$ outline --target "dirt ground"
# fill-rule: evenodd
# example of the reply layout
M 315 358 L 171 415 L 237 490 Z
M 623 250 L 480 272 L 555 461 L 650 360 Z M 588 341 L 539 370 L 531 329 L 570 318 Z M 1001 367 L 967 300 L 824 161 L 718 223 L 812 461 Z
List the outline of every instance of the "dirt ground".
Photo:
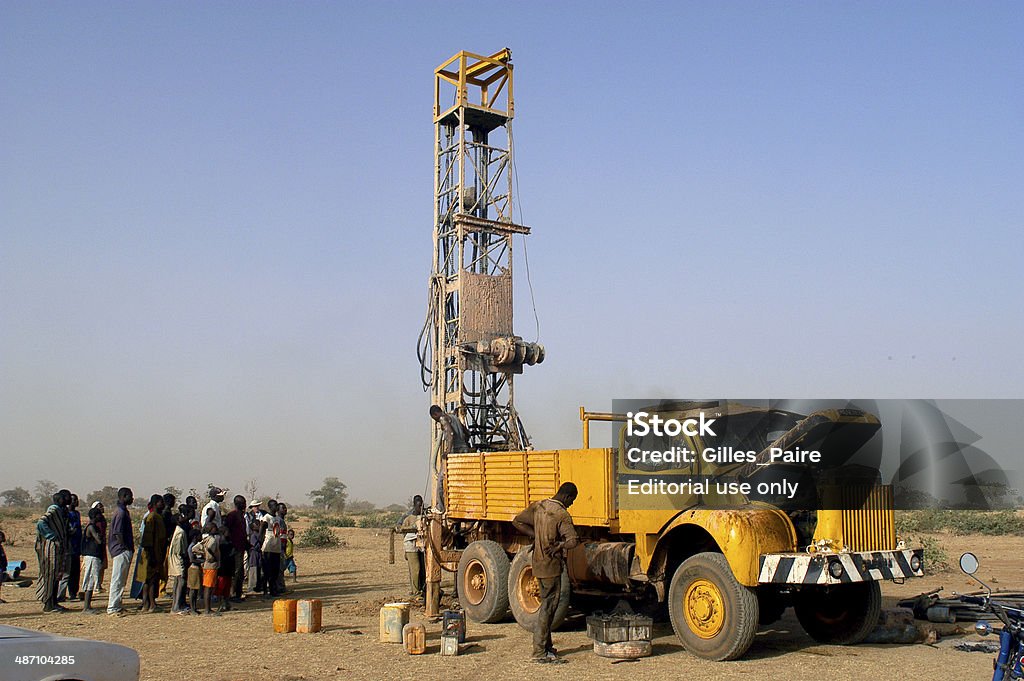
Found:
M 150 681 L 190 678 L 199 681 L 281 681 L 335 679 L 409 679 L 413 678 L 474 679 L 497 671 L 507 678 L 560 679 L 627 679 L 642 674 L 657 678 L 685 678 L 689 680 L 830 678 L 835 679 L 982 679 L 991 677 L 992 655 L 956 651 L 951 645 L 961 637 L 943 637 L 937 644 L 833 646 L 820 645 L 805 636 L 790 610 L 782 621 L 761 629 L 746 657 L 736 662 L 714 663 L 695 659 L 680 648 L 668 624 L 655 625 L 654 656 L 639 661 L 616 663 L 593 654 L 581 616 L 573 617 L 554 638 L 569 664 L 541 666 L 528 663 L 529 634 L 512 621 L 495 625 L 468 624 L 468 642 L 458 657 L 439 656 L 439 624 L 425 622 L 421 608 L 411 618 L 427 625 L 427 655 L 408 656 L 401 645 L 378 643 L 378 614 L 381 603 L 403 599 L 408 576 L 398 541 L 396 565 L 388 565 L 388 533 L 374 529 L 335 529 L 344 545 L 331 549 L 297 549 L 299 582 L 287 582 L 293 598 L 322 598 L 324 630 L 317 634 L 273 634 L 271 601 L 251 600 L 221 617 L 180 617 L 162 613 L 117 618 L 81 615 L 81 603 L 71 603 L 73 612 L 44 616 L 32 589 L 3 584 L 0 623 L 41 630 L 57 634 L 115 642 L 136 648 L 141 655 L 142 679 Z M 979 577 L 995 580 L 997 587 L 1024 587 L 1018 556 L 1024 554 L 1024 537 L 942 537 L 943 544 L 953 559 L 966 549 L 975 552 L 983 563 Z M 885 607 L 895 607 L 895 600 L 943 585 L 948 592 L 973 590 L 973 584 L 960 572 L 946 572 L 898 585 L 884 584 Z M 31 521 L 7 521 L 2 528 L 15 543 L 7 548 L 9 558 L 29 561 L 28 577 L 34 577 Z M 291 524 L 299 532 L 306 524 L 300 520 Z

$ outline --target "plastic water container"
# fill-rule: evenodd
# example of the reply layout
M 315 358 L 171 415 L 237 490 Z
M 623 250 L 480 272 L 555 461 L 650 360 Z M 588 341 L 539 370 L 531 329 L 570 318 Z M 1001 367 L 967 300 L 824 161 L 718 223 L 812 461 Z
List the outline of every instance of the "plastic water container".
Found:
M 408 654 L 415 655 L 423 654 L 426 650 L 425 635 L 425 627 L 421 624 L 408 623 L 403 628 L 403 644 Z
M 442 629 L 442 635 L 456 636 L 458 643 L 466 643 L 466 623 L 464 611 L 447 610 L 442 613 L 443 620 Z
M 380 642 L 401 644 L 403 640 L 402 635 L 404 626 L 409 623 L 409 602 L 385 604 L 380 611 Z
M 451 635 L 442 635 L 440 640 L 441 642 L 440 654 L 443 656 L 457 656 L 459 653 L 459 645 L 457 636 Z
M 273 625 L 275 633 L 287 633 L 296 631 L 297 600 L 293 599 L 280 599 L 274 601 L 273 608 Z
M 309 599 L 307 600 L 299 600 L 297 605 L 296 624 L 295 630 L 299 633 L 315 633 L 320 631 L 322 623 L 322 602 L 318 599 Z

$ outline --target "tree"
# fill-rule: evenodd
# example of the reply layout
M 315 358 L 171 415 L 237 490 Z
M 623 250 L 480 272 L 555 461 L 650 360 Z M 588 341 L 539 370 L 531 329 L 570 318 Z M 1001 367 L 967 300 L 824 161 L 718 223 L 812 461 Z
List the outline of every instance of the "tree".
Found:
M 258 498 L 258 480 L 254 478 L 247 480 L 244 484 L 244 490 L 247 496 L 247 499 L 251 501 Z
M 87 506 L 91 507 L 94 502 L 100 501 L 108 511 L 112 511 L 116 505 L 118 488 L 108 485 L 99 490 L 95 490 L 87 495 L 86 502 Z
M 179 488 L 172 485 L 165 487 L 165 492 L 173 495 L 176 500 L 182 500 L 182 492 L 180 488 Z
M 338 512 L 343 512 L 345 508 L 347 496 L 347 486 L 336 477 L 326 477 L 323 481 L 323 486 L 319 489 L 309 492 L 307 496 L 310 498 L 314 505 L 319 507 L 326 511 L 331 510 Z
M 32 497 L 29 491 L 20 486 L 0 492 L 0 497 L 3 497 L 5 506 L 18 507 L 24 507 L 32 505 Z
M 375 505 L 371 502 L 363 500 L 353 500 L 347 504 L 347 509 L 350 514 L 365 514 L 374 512 L 376 509 Z
M 52 502 L 52 497 L 59 489 L 56 483 L 50 480 L 38 480 L 35 489 L 36 500 L 40 505 L 49 506 Z

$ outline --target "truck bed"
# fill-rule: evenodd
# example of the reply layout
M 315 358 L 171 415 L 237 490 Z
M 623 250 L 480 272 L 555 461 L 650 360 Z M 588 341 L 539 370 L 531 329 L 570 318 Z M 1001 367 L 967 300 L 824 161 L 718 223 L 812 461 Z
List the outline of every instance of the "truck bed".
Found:
M 579 490 L 579 496 L 570 510 L 574 523 L 581 526 L 610 527 L 615 520 L 615 450 L 608 448 L 589 449 L 512 451 L 454 454 L 448 456 L 446 468 L 445 501 L 450 518 L 473 520 L 509 521 L 530 504 L 551 497 L 563 482 L 574 482 Z

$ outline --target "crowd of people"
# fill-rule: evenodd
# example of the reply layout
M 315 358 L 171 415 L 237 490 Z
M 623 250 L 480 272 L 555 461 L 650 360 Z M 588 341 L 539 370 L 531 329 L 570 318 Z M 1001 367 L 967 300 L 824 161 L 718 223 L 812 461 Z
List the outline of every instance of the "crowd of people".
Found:
M 168 596 L 170 612 L 180 615 L 219 615 L 254 593 L 268 599 L 284 594 L 286 571 L 298 579 L 294 554 L 294 531 L 287 527 L 287 506 L 270 498 L 264 510 L 262 501 L 235 495 L 230 512 L 222 513 L 226 490 L 213 486 L 209 491 L 209 500 L 201 510 L 194 495 L 177 507 L 175 494 L 151 495 L 136 535 L 131 509 L 135 499 L 131 488 L 121 487 L 109 523 L 103 502 L 93 502 L 83 523 L 77 495 L 64 488 L 53 495 L 51 504 L 36 524 L 36 553 L 39 565 L 36 595 L 46 612 L 61 613 L 69 609 L 61 603 L 82 600 L 85 614 L 98 614 L 103 610 L 94 606 L 94 597 L 103 591 L 104 574 L 109 570 L 110 578 L 106 612 L 114 616 L 125 615 L 123 600 L 127 587 L 130 597 L 141 599 L 140 612 L 158 612 L 160 597 Z
M 169 597 L 172 614 L 220 615 L 250 594 L 262 594 L 265 600 L 284 594 L 287 571 L 297 579 L 293 531 L 287 527 L 287 506 L 270 498 L 264 511 L 262 502 L 235 495 L 230 512 L 222 513 L 226 490 L 211 486 L 207 504 L 199 510 L 197 498 L 190 496 L 176 510 L 174 494 L 151 495 L 136 538 L 130 509 L 135 501 L 132 489 L 125 487 L 118 489 L 116 506 L 108 526 L 104 505 L 97 501 L 90 506 L 87 523 L 83 524 L 76 495 L 64 488 L 53 495 L 51 504 L 36 524 L 36 551 L 40 568 L 35 592 L 45 612 L 68 612 L 61 602 L 83 600 L 83 613 L 99 614 L 92 601 L 102 590 L 104 572 L 111 571 L 106 613 L 113 616 L 124 616 L 123 598 L 134 556 L 135 569 L 130 584 L 130 596 L 141 599 L 140 612 L 157 612 L 161 596 Z M 563 662 L 552 645 L 551 630 L 557 606 L 566 552 L 578 545 L 579 539 L 568 510 L 579 494 L 575 483 L 563 482 L 553 497 L 533 503 L 511 521 L 515 529 L 533 542 L 532 569 L 537 581 L 540 607 L 534 630 L 531 661 L 540 663 Z M 409 573 L 410 597 L 424 598 L 425 577 L 423 548 L 418 541 L 423 511 L 423 498 L 416 494 L 411 512 L 393 529 L 404 534 L 404 547 Z M 4 535 L 0 531 L 0 559 L 5 559 L 3 552 Z

